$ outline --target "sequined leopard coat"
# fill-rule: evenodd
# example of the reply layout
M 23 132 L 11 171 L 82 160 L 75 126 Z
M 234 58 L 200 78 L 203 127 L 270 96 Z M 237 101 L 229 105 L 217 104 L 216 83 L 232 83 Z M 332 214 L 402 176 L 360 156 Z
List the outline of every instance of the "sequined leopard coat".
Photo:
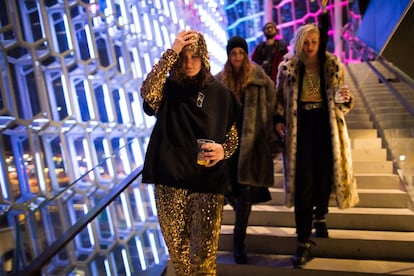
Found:
M 322 93 L 327 93 L 326 97 L 330 120 L 333 155 L 333 184 L 332 195 L 336 200 L 338 208 L 342 209 L 355 206 L 359 201 L 357 190 L 356 180 L 353 171 L 350 140 L 345 119 L 345 114 L 349 112 L 354 104 L 354 97 L 349 103 L 343 104 L 336 104 L 334 101 L 334 88 L 342 85 L 344 81 L 344 74 L 342 65 L 334 55 L 327 53 L 327 58 L 324 67 L 324 72 L 326 76 L 326 87 Z M 276 85 L 277 95 L 277 101 L 276 118 L 281 118 L 285 123 L 286 140 L 285 143 L 285 150 L 283 154 L 284 171 L 285 205 L 292 208 L 294 202 L 295 186 L 295 171 L 297 143 L 296 139 L 298 124 L 297 120 L 298 106 L 298 96 L 299 64 L 294 57 L 290 57 L 283 60 L 279 66 L 279 72 Z

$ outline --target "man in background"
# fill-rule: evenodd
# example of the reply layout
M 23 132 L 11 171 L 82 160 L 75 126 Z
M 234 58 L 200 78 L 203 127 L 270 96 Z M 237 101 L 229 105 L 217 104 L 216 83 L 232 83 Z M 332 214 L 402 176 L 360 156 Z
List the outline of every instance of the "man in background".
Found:
M 277 73 L 279 64 L 282 60 L 283 56 L 287 53 L 287 48 L 285 44 L 281 41 L 275 38 L 277 31 L 276 24 L 273 22 L 269 22 L 264 25 L 263 29 L 263 33 L 266 39 L 266 40 L 257 45 L 252 54 L 251 59 L 256 63 L 262 66 L 267 75 L 275 82 L 276 82 Z

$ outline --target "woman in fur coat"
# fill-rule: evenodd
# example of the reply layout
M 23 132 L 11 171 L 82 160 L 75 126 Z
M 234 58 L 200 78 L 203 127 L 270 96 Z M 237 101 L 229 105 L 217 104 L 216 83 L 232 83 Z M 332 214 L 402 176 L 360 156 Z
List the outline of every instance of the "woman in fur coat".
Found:
M 285 198 L 287 207 L 294 206 L 298 247 L 291 261 L 296 268 L 310 261 L 310 238 L 313 224 L 317 237 L 328 238 L 328 232 L 326 224 L 330 195 L 334 195 L 339 208 L 353 207 L 359 201 L 355 178 L 353 174 L 350 141 L 344 116 L 354 106 L 354 99 L 349 89 L 344 87 L 344 79 L 343 66 L 335 56 L 325 51 L 326 47 L 324 33 L 314 24 L 306 24 L 298 29 L 292 42 L 290 51 L 284 61 L 280 64 L 276 87 L 277 93 L 276 131 L 285 142 L 285 150 L 283 155 L 285 183 Z M 340 87 L 344 102 L 335 102 L 335 91 Z
M 252 204 L 267 201 L 271 199 L 268 188 L 274 184 L 273 163 L 273 157 L 278 151 L 277 135 L 274 128 L 273 119 L 276 101 L 276 94 L 273 81 L 269 78 L 260 66 L 249 60 L 247 43 L 242 37 L 234 36 L 228 41 L 227 48 L 228 59 L 223 70 L 215 77 L 232 90 L 242 104 L 242 118 L 238 127 L 240 135 L 240 146 L 232 158 L 233 172 L 232 192 L 225 197 L 235 210 L 235 223 L 233 237 L 233 255 L 236 263 L 247 263 L 245 244 L 246 231 Z

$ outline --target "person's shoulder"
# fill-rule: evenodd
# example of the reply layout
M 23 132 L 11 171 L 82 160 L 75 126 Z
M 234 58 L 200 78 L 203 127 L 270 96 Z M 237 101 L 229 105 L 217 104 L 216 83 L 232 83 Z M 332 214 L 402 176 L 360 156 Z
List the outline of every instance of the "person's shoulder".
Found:
M 249 84 L 261 86 L 266 85 L 267 81 L 271 81 L 270 77 L 268 76 L 261 66 L 257 64 L 252 62 L 252 76 L 251 83 Z
M 261 66 L 254 62 L 251 62 L 251 64 L 253 72 L 253 76 L 256 78 L 265 78 L 263 77 L 267 76 L 265 72 Z
M 335 54 L 328 52 L 326 54 L 326 59 L 325 63 L 328 70 L 332 72 L 340 71 L 343 66 L 343 64 L 340 60 Z
M 282 64 L 288 66 L 286 65 L 291 65 L 296 63 L 296 58 L 292 55 L 286 55 L 282 58 L 284 59 L 281 62 L 281 66 Z
M 283 59 L 280 63 L 279 65 L 279 69 L 282 74 L 296 74 L 294 73 L 297 69 L 297 67 L 298 63 L 294 55 L 285 55 Z
M 256 46 L 255 49 L 259 49 L 264 47 L 266 44 L 266 42 L 264 41 L 259 42 Z
M 277 39 L 275 39 L 275 46 L 279 49 L 283 50 L 287 49 L 287 46 L 285 42 L 281 40 Z
M 222 71 L 218 72 L 215 76 L 214 74 L 214 79 L 219 80 L 217 81 L 222 82 L 223 78 L 224 71 Z
M 227 86 L 220 81 L 220 77 L 219 75 L 215 75 L 209 85 L 209 89 L 218 91 L 222 92 L 225 91 L 230 91 Z
M 341 62 L 339 58 L 334 54 L 330 52 L 327 51 L 326 54 L 326 58 L 327 62 L 331 63 L 340 64 L 341 64 Z

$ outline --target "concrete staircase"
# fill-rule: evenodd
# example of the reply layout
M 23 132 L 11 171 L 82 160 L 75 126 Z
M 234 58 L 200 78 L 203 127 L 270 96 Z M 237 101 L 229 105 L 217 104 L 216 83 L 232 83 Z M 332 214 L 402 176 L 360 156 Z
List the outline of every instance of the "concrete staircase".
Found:
M 382 143 L 359 94 L 346 71 L 348 84 L 356 96 L 356 106 L 346 117 L 352 141 L 352 153 L 361 201 L 357 207 L 340 211 L 332 201 L 328 218 L 330 233 L 330 239 L 314 239 L 317 245 L 312 248 L 312 253 L 315 258 L 301 270 L 291 268 L 290 259 L 295 250 L 296 240 L 293 210 L 283 206 L 282 169 L 280 161 L 275 163 L 275 186 L 272 190 L 272 201 L 262 205 L 255 205 L 249 222 L 247 249 L 251 256 L 252 265 L 230 265 L 233 261 L 231 255 L 234 214 L 230 207 L 226 205 L 220 243 L 219 268 L 219 275 L 252 275 L 252 273 L 260 273 L 266 275 L 313 275 L 333 275 L 351 275 L 366 273 L 379 274 L 414 275 L 414 215 L 407 195 L 400 183 L 399 176 L 393 172 L 392 161 L 387 160 L 387 150 L 382 147 Z
M 217 259 L 219 276 L 232 275 L 293 275 L 333 275 L 337 276 L 354 275 L 414 275 L 414 214 L 407 194 L 401 185 L 399 176 L 393 172 L 392 161 L 387 160 L 387 151 L 382 147 L 382 143 L 361 98 L 350 78 L 346 76 L 347 82 L 356 97 L 356 106 L 346 117 L 352 143 L 353 162 L 361 200 L 357 207 L 343 210 L 339 210 L 332 201 L 328 217 L 329 239 L 313 238 L 316 244 L 312 249 L 313 259 L 301 269 L 293 269 L 290 260 L 296 249 L 296 238 L 293 208 L 283 207 L 283 177 L 281 160 L 275 160 L 275 186 L 271 188 L 272 200 L 264 204 L 254 205 L 250 218 L 246 245 L 249 256 L 249 263 L 245 265 L 238 265 L 234 263 L 232 255 L 232 237 L 234 213 L 229 205 L 225 206 Z M 170 262 L 164 275 L 174 275 Z

